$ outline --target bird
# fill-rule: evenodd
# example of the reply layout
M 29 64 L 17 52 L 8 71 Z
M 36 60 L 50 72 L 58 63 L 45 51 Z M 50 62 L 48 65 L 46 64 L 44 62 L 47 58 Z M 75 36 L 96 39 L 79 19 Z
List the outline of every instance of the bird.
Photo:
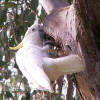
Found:
M 42 42 L 38 33 L 39 33 L 39 26 L 36 21 L 31 27 L 29 27 L 25 35 L 23 40 L 22 41 L 19 45 L 20 46 L 15 47 L 16 48 L 11 47 L 9 48 L 15 50 L 18 48 L 16 47 L 20 48 L 16 53 L 16 62 L 23 75 L 25 76 L 31 86 L 34 90 L 39 90 L 52 91 L 51 84 L 50 86 L 50 81 L 48 77 L 44 71 L 43 68 L 43 61 L 42 57 L 47 55 L 46 54 L 44 51 L 44 48 L 42 48 Z
M 85 70 L 85 66 L 82 61 L 80 57 L 78 55 L 72 54 L 74 55 L 69 55 L 64 57 L 54 58 L 50 58 L 48 52 L 48 51 L 50 48 L 50 46 L 48 45 L 44 46 L 42 40 L 40 36 L 40 30 L 39 32 L 40 27 L 40 23 L 39 25 L 38 21 L 35 21 L 33 25 L 29 27 L 25 34 L 25 35 L 21 43 L 16 47 L 10 47 L 11 50 L 15 50 L 18 49 L 18 51 L 16 53 L 16 62 L 20 70 L 24 76 L 25 76 L 32 88 L 32 89 L 37 90 L 41 90 L 46 91 L 53 92 L 53 88 L 52 87 L 51 82 L 56 80 L 60 75 L 67 74 L 71 74 L 80 72 Z

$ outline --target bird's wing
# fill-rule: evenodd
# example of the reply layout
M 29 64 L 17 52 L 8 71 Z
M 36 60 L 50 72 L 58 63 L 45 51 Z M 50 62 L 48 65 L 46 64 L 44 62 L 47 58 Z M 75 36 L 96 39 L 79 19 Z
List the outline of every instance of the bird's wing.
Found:
M 79 72 L 84 71 L 85 67 L 82 62 L 80 57 L 77 55 L 71 55 L 67 56 L 54 59 L 52 58 L 45 57 L 43 58 L 44 62 L 45 70 L 48 72 L 46 73 L 51 73 L 48 71 L 53 71 L 53 73 L 52 73 L 50 77 L 51 77 L 52 80 L 52 77 L 54 77 L 54 76 L 52 76 L 54 72 L 54 74 L 57 73 L 57 75 L 55 77 L 56 79 L 58 76 L 59 75 L 66 74 L 70 74 Z
M 35 55 L 35 53 L 33 49 L 32 48 L 32 51 L 30 47 L 28 50 L 25 50 L 25 48 L 21 48 L 16 54 L 16 61 L 19 67 L 19 68 L 23 74 L 29 82 L 31 84 L 32 88 L 36 90 L 36 89 L 39 90 L 52 91 L 51 84 L 50 86 L 50 81 L 48 77 L 45 73 L 43 69 L 43 64 L 41 58 L 41 56 Z M 25 52 L 27 51 L 27 53 Z

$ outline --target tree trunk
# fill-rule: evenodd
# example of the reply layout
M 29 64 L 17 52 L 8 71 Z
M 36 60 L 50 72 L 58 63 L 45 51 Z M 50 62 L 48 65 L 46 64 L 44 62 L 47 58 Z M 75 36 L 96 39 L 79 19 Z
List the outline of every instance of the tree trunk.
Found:
M 86 66 L 86 73 L 84 73 L 79 79 L 79 76 L 76 76 L 77 78 L 78 83 L 80 87 L 80 90 L 84 92 L 82 92 L 83 96 L 85 94 L 85 96 L 86 100 L 91 100 L 93 99 L 100 100 L 100 52 L 97 50 L 100 49 L 98 45 L 100 42 L 100 40 L 97 39 L 100 39 L 100 35 L 99 37 L 100 31 L 100 20 L 99 16 L 100 18 L 100 13 L 99 11 L 100 7 L 99 3 L 100 3 L 98 0 L 89 0 L 85 1 L 81 0 L 77 0 L 73 3 L 75 4 L 75 8 L 77 12 L 77 19 L 78 17 L 76 24 L 78 37 L 77 39 L 82 51 L 81 53 L 84 57 L 84 59 Z M 91 94 L 93 98 L 91 99 L 87 98 L 89 97 L 88 94 Z M 89 90 L 90 91 L 87 91 L 91 93 L 86 93 L 87 89 Z M 86 86 L 85 84 L 87 84 L 87 88 L 82 86 Z M 86 90 L 84 89 L 85 88 L 86 88 Z M 82 76 L 82 80 L 81 78 Z
M 67 52 L 66 55 L 71 54 L 77 54 L 81 57 L 83 61 L 86 66 L 86 71 L 75 75 L 77 81 L 78 87 L 82 96 L 84 100 L 99 100 L 100 98 L 100 50 L 100 34 L 100 10 L 99 12 L 100 6 L 100 0 L 74 0 L 73 4 L 71 6 L 65 7 L 61 9 L 61 8 L 53 12 L 49 15 L 46 18 L 44 22 L 44 29 L 47 34 L 51 35 L 55 40 L 57 42 L 61 45 L 64 52 Z M 69 53 L 68 48 L 70 48 L 70 52 Z M 64 17 L 65 16 L 67 17 Z

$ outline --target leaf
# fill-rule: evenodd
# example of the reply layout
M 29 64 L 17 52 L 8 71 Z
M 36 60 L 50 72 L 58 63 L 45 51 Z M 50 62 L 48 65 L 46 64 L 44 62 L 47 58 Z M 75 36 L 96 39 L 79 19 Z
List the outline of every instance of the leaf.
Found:
M 72 97 L 72 99 L 70 100 L 76 100 L 76 99 Z
M 56 99 L 57 100 L 62 100 L 61 96 L 57 96 Z
M 0 59 L 0 67 L 6 65 L 7 62 L 1 61 Z
M 42 10 L 41 17 L 42 21 L 43 21 L 46 15 L 44 10 Z
M 66 0 L 67 2 L 71 4 L 72 0 Z
M 0 93 L 0 100 L 2 100 L 2 93 Z
M 13 2 L 8 2 L 5 6 L 6 8 L 10 8 L 18 6 Z
M 21 100 L 25 100 L 26 99 L 23 95 L 21 99 Z
M 6 97 L 9 98 L 13 98 L 13 95 L 9 92 L 11 91 L 6 91 Z

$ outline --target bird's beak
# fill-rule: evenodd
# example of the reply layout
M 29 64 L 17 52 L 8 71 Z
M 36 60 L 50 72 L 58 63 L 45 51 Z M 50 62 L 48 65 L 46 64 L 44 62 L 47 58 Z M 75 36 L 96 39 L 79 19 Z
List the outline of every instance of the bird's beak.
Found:
M 17 50 L 23 47 L 23 42 L 19 43 L 16 47 L 9 47 L 10 50 Z

